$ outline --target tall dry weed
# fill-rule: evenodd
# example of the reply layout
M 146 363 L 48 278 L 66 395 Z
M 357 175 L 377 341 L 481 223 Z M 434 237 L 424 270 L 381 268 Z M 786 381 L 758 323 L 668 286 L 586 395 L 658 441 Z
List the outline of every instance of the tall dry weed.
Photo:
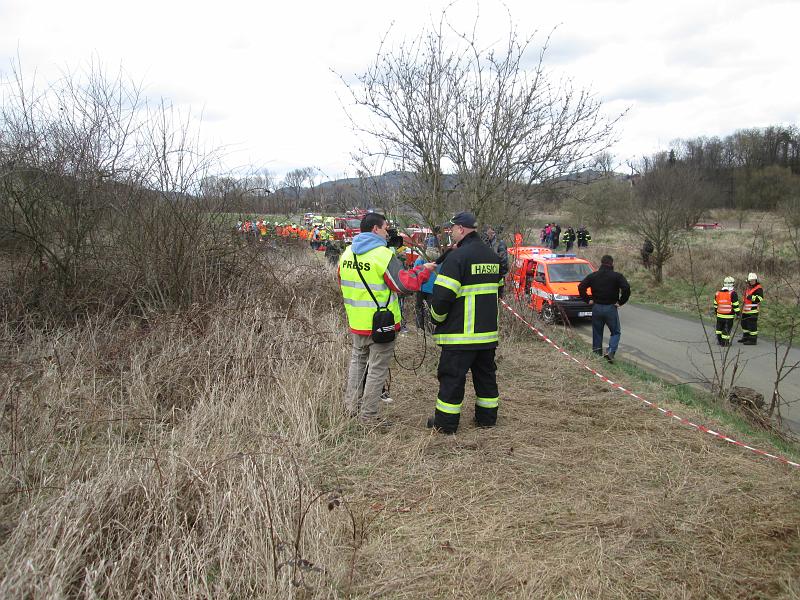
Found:
M 347 427 L 338 402 L 347 347 L 342 318 L 333 272 L 314 258 L 284 251 L 249 266 L 246 277 L 220 303 L 136 321 L 128 316 L 91 318 L 74 327 L 30 328 L 22 337 L 8 326 L 3 333 L 2 383 L 8 398 L 2 426 L 3 447 L 0 510 L 4 533 L 0 551 L 0 597 L 288 597 L 301 592 L 307 597 L 332 597 L 347 579 L 348 558 L 340 548 L 352 546 L 354 522 L 337 499 L 330 507 L 318 454 L 339 444 Z

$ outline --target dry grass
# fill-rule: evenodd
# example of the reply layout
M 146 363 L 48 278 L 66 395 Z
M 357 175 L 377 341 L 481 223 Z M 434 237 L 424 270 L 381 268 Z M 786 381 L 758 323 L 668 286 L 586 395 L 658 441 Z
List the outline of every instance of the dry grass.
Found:
M 398 422 L 389 432 L 364 431 L 342 417 L 341 398 L 349 346 L 331 270 L 303 254 L 282 256 L 266 270 L 261 290 L 243 288 L 222 305 L 140 323 L 98 321 L 68 330 L 3 334 L 2 384 L 8 397 L 0 433 L 3 446 L 0 506 L 0 597 L 305 598 L 493 598 L 800 598 L 800 477 L 797 472 L 684 429 L 633 403 L 510 323 L 498 357 L 502 402 L 498 428 L 476 431 L 467 407 L 461 432 L 452 438 L 432 434 L 422 426 L 435 403 L 437 350 L 429 345 L 417 373 L 394 367 L 390 416 Z M 397 352 L 404 364 L 419 363 L 422 337 L 404 335 Z M 651 400 L 660 400 L 655 388 L 645 390 Z
M 767 301 L 764 306 L 766 316 L 775 303 L 796 305 L 796 285 L 793 289 L 799 264 L 791 246 L 785 224 L 772 213 L 752 213 L 741 229 L 736 222 L 724 218 L 724 213 L 713 218 L 724 224 L 724 230 L 688 231 L 675 249 L 675 254 L 664 267 L 664 285 L 654 285 L 652 274 L 641 265 L 640 251 L 642 240 L 619 228 L 593 232 L 593 241 L 588 251 L 576 250 L 598 264 L 602 254 L 614 255 L 616 269 L 624 273 L 634 286 L 634 300 L 654 302 L 695 313 L 694 287 L 699 295 L 704 310 L 710 307 L 711 298 L 725 276 L 732 275 L 742 287 L 748 272 L 757 272 L 767 292 Z
M 405 374 L 397 375 L 395 386 L 408 385 L 404 404 L 391 407 L 412 431 L 399 430 L 388 443 L 396 452 L 366 458 L 373 478 L 367 488 L 383 504 L 412 511 L 385 513 L 380 533 L 370 547 L 375 553 L 364 592 L 436 567 L 436 573 L 415 583 L 401 582 L 392 597 L 521 597 L 618 598 L 799 597 L 800 577 L 797 567 L 800 550 L 800 480 L 797 473 L 675 426 L 581 371 L 541 342 L 521 341 L 504 344 L 499 359 L 503 405 L 499 426 L 490 432 L 471 428 L 468 409 L 462 433 L 451 439 L 424 434 L 420 418 L 432 409 L 433 381 L 417 383 Z

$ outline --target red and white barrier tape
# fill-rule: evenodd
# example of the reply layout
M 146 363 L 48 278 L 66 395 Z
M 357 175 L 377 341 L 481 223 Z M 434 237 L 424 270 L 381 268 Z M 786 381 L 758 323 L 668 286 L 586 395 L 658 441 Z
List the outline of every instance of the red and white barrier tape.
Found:
M 675 419 L 684 425 L 715 437 L 729 443 L 748 450 L 760 456 L 777 461 L 796 468 L 800 468 L 800 464 L 781 456 L 771 454 L 765 451 L 755 448 L 733 439 L 723 434 L 708 428 L 701 424 L 697 424 L 675 414 L 671 410 L 665 409 L 612 381 L 587 364 L 582 362 L 570 354 L 528 321 L 506 302 L 501 299 L 501 304 L 526 325 L 537 335 L 566 357 L 584 368 L 615 389 L 642 402 L 648 407 L 655 409 L 665 416 Z

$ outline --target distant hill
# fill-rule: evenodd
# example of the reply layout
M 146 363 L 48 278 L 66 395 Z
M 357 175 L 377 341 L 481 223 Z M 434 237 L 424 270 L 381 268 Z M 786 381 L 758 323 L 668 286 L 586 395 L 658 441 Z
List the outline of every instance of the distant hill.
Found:
M 413 185 L 414 181 L 414 174 L 410 172 L 396 170 L 387 172 L 381 175 L 373 176 L 369 176 L 362 179 L 358 177 L 346 178 L 323 182 L 317 187 L 326 188 L 331 188 L 337 186 L 347 186 L 360 187 L 363 185 L 368 189 L 380 189 L 390 191 Z M 458 181 L 458 176 L 448 174 L 443 176 L 444 188 L 447 190 L 456 188 Z
M 390 171 L 381 175 L 367 177 L 363 179 L 363 183 L 367 189 L 381 189 L 389 191 L 413 184 L 414 176 L 412 172 L 396 171 Z M 551 183 L 567 182 L 584 183 L 590 183 L 606 176 L 603 172 L 592 169 L 586 169 L 564 175 L 551 180 Z M 323 182 L 318 186 L 324 189 L 339 186 L 347 186 L 360 187 L 362 183 L 362 178 L 354 177 Z M 454 174 L 445 174 L 443 180 L 445 190 L 453 190 L 458 187 L 459 176 Z M 614 177 L 624 179 L 626 175 L 614 173 Z
M 405 189 L 413 189 L 415 176 L 413 172 L 394 170 L 380 175 L 361 177 L 350 177 L 321 182 L 313 187 L 304 187 L 300 188 L 284 187 L 275 190 L 275 199 L 296 207 L 307 207 L 313 210 L 341 210 L 358 206 L 372 206 L 393 193 Z M 586 169 L 564 175 L 549 181 L 547 185 L 548 189 L 588 184 L 606 176 L 603 172 L 592 169 Z M 443 179 L 443 187 L 445 191 L 457 190 L 459 186 L 459 176 L 454 174 L 444 174 Z M 625 179 L 624 175 L 615 172 L 614 177 Z
M 592 169 L 583 170 L 567 174 L 552 180 L 552 183 L 578 183 L 587 184 L 603 178 L 607 177 L 606 173 Z M 618 173 L 612 173 L 614 178 L 622 180 L 627 179 L 626 175 Z

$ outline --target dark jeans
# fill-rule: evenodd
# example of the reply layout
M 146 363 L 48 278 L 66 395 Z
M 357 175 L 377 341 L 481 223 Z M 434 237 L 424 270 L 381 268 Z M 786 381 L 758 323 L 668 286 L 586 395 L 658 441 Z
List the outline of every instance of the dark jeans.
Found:
M 593 304 L 592 315 L 593 351 L 596 353 L 602 353 L 604 329 L 607 324 L 610 331 L 608 353 L 612 354 L 616 353 L 621 335 L 621 330 L 617 306 L 613 304 L 598 304 Z

